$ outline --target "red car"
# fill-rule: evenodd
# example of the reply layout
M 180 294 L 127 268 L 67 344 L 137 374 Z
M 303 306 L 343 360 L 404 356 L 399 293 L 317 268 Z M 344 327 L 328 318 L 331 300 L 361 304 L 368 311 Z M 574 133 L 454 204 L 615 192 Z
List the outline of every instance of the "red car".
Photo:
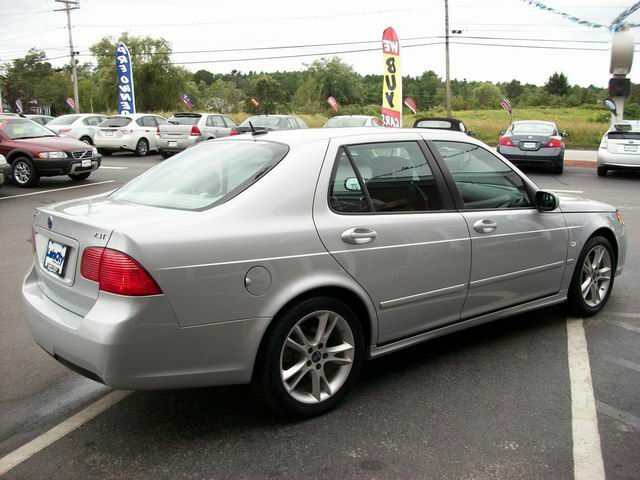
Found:
M 7 115 L 0 115 L 0 154 L 5 156 L 7 161 L 11 166 L 13 180 L 19 187 L 29 187 L 37 185 L 40 177 L 45 176 L 67 175 L 73 180 L 83 180 L 89 177 L 91 172 L 99 168 L 102 159 L 96 148 L 78 140 L 59 137 L 50 130 L 26 118 Z

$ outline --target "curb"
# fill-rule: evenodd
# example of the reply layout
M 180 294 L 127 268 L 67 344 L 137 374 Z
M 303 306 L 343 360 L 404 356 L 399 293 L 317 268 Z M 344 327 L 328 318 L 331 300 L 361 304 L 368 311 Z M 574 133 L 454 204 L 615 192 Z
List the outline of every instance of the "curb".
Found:
M 564 163 L 565 166 L 572 167 L 579 167 L 596 168 L 597 166 L 597 161 L 593 160 L 569 160 L 565 159 L 563 163 Z

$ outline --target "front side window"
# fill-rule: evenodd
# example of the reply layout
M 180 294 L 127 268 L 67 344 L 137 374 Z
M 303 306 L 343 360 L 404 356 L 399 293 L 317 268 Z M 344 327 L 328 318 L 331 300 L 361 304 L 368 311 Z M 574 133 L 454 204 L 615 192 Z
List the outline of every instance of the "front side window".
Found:
M 164 162 L 142 174 L 111 195 L 114 200 L 150 206 L 188 210 L 202 210 L 223 202 L 237 194 L 261 178 L 287 154 L 288 147 L 278 143 L 262 141 L 232 142 L 205 142 L 190 148 L 182 154 Z
M 211 123 L 210 122 L 210 126 L 217 127 L 225 127 L 224 121 L 223 120 L 221 116 L 217 115 L 213 115 L 208 117 L 208 119 Z
M 464 204 L 465 208 L 474 209 L 520 208 L 531 207 L 532 203 L 523 179 L 505 163 L 485 149 L 478 145 L 460 142 L 433 141 L 455 182 Z
M 157 127 L 157 124 L 154 117 L 150 116 L 147 116 L 143 117 L 143 125 L 146 127 L 153 127 L 153 128 Z
M 399 212 L 421 212 L 443 209 L 443 202 L 435 178 L 427 160 L 417 142 L 396 142 L 392 143 L 376 143 L 361 145 L 354 145 L 346 147 L 351 158 L 357 169 L 363 185 L 355 173 L 350 177 L 344 178 L 340 177 L 341 172 L 345 175 L 349 173 L 345 162 L 346 154 L 341 154 L 332 184 L 333 192 L 342 186 L 353 194 L 361 192 L 368 196 L 374 213 Z
M 230 128 L 234 128 L 238 126 L 236 122 L 230 118 L 228 117 L 222 117 L 226 125 L 226 127 Z

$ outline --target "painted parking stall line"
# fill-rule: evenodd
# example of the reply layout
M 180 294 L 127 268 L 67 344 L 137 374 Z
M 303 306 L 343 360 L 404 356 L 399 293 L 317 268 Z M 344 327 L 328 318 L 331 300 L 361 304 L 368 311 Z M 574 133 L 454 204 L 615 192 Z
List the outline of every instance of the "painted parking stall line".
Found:
M 3 197 L 0 197 L 0 200 L 5 200 L 9 199 L 22 197 L 56 192 L 73 189 L 89 187 L 106 184 L 115 183 L 115 180 L 109 180 L 87 184 L 67 187 L 61 187 L 63 188 L 45 190 L 41 191 L 15 195 Z
M 586 338 L 582 318 L 567 318 L 567 333 L 568 359 L 571 389 L 572 430 L 573 444 L 574 476 L 575 480 L 605 480 L 605 475 L 596 410 Z
M 113 391 L 108 394 L 58 425 L 19 448 L 0 459 L 0 477 L 7 472 L 45 448 L 54 443 L 122 400 L 132 392 L 128 391 Z
M 129 168 L 130 167 L 122 166 L 103 166 L 103 165 L 99 167 L 102 171 L 102 169 L 121 170 L 125 170 Z

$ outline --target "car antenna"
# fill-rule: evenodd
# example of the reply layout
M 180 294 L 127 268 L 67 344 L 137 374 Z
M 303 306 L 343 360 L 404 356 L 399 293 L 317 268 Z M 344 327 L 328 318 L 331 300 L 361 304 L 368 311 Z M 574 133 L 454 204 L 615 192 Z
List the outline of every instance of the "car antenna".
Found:
M 260 135 L 268 133 L 268 131 L 266 130 L 257 130 L 250 121 L 248 122 L 252 132 L 252 136 Z

